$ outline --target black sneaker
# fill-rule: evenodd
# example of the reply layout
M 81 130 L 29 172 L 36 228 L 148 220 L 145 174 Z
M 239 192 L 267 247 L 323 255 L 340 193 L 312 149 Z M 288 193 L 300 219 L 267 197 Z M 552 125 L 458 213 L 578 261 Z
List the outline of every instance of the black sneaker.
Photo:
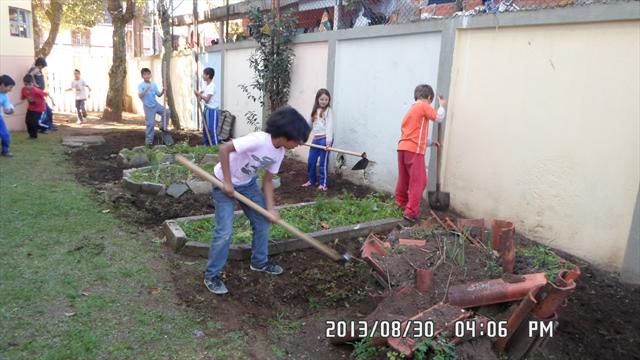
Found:
M 217 276 L 210 279 L 205 278 L 204 283 L 208 290 L 212 293 L 220 295 L 228 293 L 228 290 L 225 285 L 220 278 L 220 277 Z
M 405 220 L 411 224 L 414 224 L 418 222 L 419 220 L 419 218 L 417 217 L 412 217 L 405 215 L 403 215 L 404 220 Z
M 283 273 L 284 271 L 282 267 L 276 264 L 271 262 L 267 262 L 267 263 L 261 266 L 255 266 L 252 264 L 250 265 L 250 269 L 254 271 L 263 272 L 274 275 L 279 275 Z

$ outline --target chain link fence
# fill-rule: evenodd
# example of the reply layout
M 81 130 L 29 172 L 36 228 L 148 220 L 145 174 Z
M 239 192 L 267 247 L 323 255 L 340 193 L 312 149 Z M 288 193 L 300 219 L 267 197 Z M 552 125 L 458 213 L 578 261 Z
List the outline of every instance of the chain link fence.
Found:
M 456 17 L 465 17 L 523 11 L 534 11 L 542 9 L 563 7 L 568 9 L 600 4 L 609 4 L 625 2 L 637 3 L 640 8 L 640 1 L 635 0 L 433 0 L 246 0 L 230 0 L 229 5 L 206 9 L 199 22 L 214 26 L 203 35 L 207 46 L 224 42 L 240 41 L 250 37 L 247 13 L 252 6 L 267 11 L 277 7 L 280 12 L 291 11 L 297 20 L 297 33 L 321 32 L 379 25 L 387 25 L 411 23 Z M 186 25 L 174 19 L 174 26 L 182 26 Z

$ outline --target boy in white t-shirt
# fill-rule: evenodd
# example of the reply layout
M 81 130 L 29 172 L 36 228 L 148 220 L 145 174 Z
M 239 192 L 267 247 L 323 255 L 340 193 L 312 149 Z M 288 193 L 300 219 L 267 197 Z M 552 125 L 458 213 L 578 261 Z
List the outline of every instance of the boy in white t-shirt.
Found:
M 74 73 L 74 79 L 71 84 L 71 87 L 64 91 L 70 91 L 75 90 L 75 104 L 77 112 L 77 124 L 81 124 L 87 116 L 85 105 L 86 99 L 90 96 L 91 89 L 87 83 L 81 78 L 81 74 L 79 70 L 75 68 Z M 88 89 L 89 93 L 85 90 Z
M 204 121 L 203 128 L 204 145 L 217 145 L 220 143 L 218 135 L 219 111 L 219 105 L 216 99 L 215 92 L 215 85 L 213 80 L 215 75 L 214 68 L 208 67 L 203 70 L 203 79 L 205 84 L 204 89 L 199 92 L 195 92 L 196 97 L 204 101 L 205 103 L 205 108 L 203 112 Z
M 273 113 L 268 120 L 265 131 L 255 132 L 220 145 L 220 161 L 214 169 L 214 175 L 223 182 L 223 188 L 213 188 L 213 197 L 215 208 L 215 222 L 204 283 L 210 292 L 217 294 L 224 294 L 229 292 L 221 279 L 220 272 L 226 263 L 231 242 L 235 207 L 234 190 L 247 197 L 267 210 L 277 217 L 280 216 L 275 208 L 272 179 L 278 172 L 286 150 L 295 148 L 306 141 L 310 133 L 310 127 L 302 115 L 291 107 L 284 107 Z M 252 225 L 253 233 L 252 245 L 251 270 L 277 275 L 283 273 L 282 267 L 268 260 L 269 231 L 270 227 L 269 220 L 248 206 L 240 203 L 242 209 Z M 256 182 L 256 176 L 259 169 L 266 169 L 261 192 Z

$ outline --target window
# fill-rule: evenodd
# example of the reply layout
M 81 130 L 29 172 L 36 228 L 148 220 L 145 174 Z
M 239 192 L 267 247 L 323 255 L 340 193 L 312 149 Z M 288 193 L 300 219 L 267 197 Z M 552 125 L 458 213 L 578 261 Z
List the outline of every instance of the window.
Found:
M 10 36 L 13 36 L 27 38 L 31 38 L 31 12 L 21 8 L 9 7 Z
M 91 45 L 91 34 L 90 30 L 86 29 L 88 30 L 73 30 L 71 31 L 72 43 L 73 46 L 85 46 L 90 47 Z

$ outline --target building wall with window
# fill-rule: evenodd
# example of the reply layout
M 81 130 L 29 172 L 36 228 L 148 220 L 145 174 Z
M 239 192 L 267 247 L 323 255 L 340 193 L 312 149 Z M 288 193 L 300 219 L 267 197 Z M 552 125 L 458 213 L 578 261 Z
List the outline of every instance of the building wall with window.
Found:
M 34 49 L 31 5 L 30 1 L 20 0 L 2 0 L 0 3 L 0 73 L 9 75 L 15 80 L 16 84 L 14 88 L 8 95 L 12 103 L 19 101 L 19 95 L 22 84 L 22 78 L 32 63 L 34 58 Z M 24 117 L 26 110 L 26 103 L 16 107 L 16 112 L 12 115 L 3 115 L 10 130 L 25 130 Z

